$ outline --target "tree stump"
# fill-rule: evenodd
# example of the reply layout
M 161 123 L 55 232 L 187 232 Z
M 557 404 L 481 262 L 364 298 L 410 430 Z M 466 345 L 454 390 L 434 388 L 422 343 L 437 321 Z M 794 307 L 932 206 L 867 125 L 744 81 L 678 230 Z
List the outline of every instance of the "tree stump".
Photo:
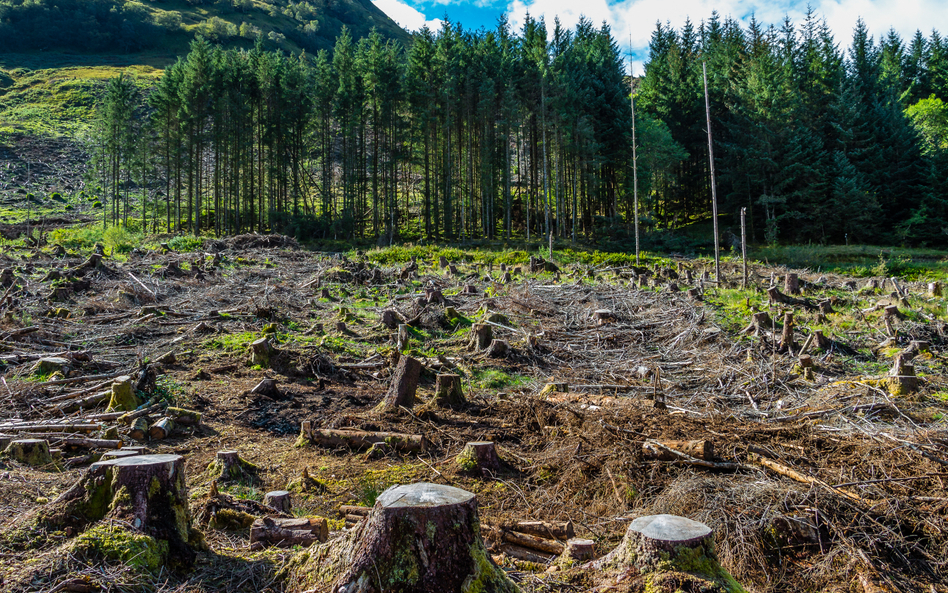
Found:
M 795 346 L 794 339 L 794 321 L 792 312 L 786 312 L 784 315 L 784 323 L 781 337 L 780 348 L 783 351 L 791 350 Z
M 257 467 L 253 464 L 241 458 L 238 451 L 232 450 L 226 450 L 217 452 L 217 459 L 209 465 L 209 471 L 212 475 L 216 475 L 218 480 L 223 481 L 231 481 L 252 480 L 256 477 Z
M 501 282 L 503 284 L 508 284 L 512 282 L 512 277 L 510 272 L 504 272 Z
M 71 367 L 70 361 L 61 357 L 46 357 L 38 359 L 31 369 L 31 374 L 47 376 L 58 372 L 65 376 L 68 375 Z
M 4 454 L 21 463 L 32 466 L 42 466 L 51 464 L 53 462 L 48 441 L 40 439 L 23 439 L 11 441 L 4 451 Z
M 493 340 L 493 334 L 491 326 L 486 324 L 474 324 L 471 330 L 471 344 L 476 352 L 487 349 L 491 344 Z
M 101 455 L 100 461 L 106 461 L 112 459 L 116 459 L 136 456 L 141 455 L 141 452 L 133 450 L 128 450 L 118 449 L 107 451 Z
M 563 552 L 555 562 L 558 565 L 571 565 L 576 562 L 584 562 L 592 559 L 595 555 L 595 541 L 593 540 L 578 538 L 572 538 L 567 541 L 566 546 Z
M 466 402 L 463 395 L 461 381 L 461 377 L 456 374 L 438 374 L 436 380 L 435 393 L 432 404 L 438 407 L 449 407 L 453 408 L 463 406 Z
M 613 312 L 609 310 L 603 309 L 593 311 L 593 317 L 596 321 L 598 326 L 605 325 L 615 320 L 615 316 Z
M 131 377 L 127 376 L 122 376 L 115 379 L 111 386 L 111 397 L 109 405 L 107 409 L 110 411 L 134 411 L 141 403 L 134 392 L 131 381 Z
M 418 360 L 408 356 L 402 356 L 397 366 L 388 391 L 382 403 L 382 409 L 397 409 L 402 406 L 410 409 L 415 403 L 415 396 L 422 366 Z
M 584 565 L 582 569 L 606 572 L 615 569 L 627 569 L 634 566 L 646 578 L 645 591 L 684 590 L 688 591 L 719 590 L 736 593 L 744 590 L 719 563 L 715 550 L 711 529 L 702 523 L 685 518 L 671 515 L 653 515 L 637 518 L 631 523 L 623 539 L 617 548 L 604 557 Z M 675 586 L 666 589 L 666 575 L 674 578 Z
M 449 486 L 420 483 L 392 487 L 381 494 L 368 516 L 342 537 L 320 545 L 310 553 L 309 560 L 299 568 L 299 577 L 310 585 L 318 584 L 315 590 L 338 592 L 381 593 L 391 591 L 403 593 L 420 593 L 473 591 L 489 593 L 513 593 L 519 590 L 505 573 L 492 562 L 481 539 L 476 497 L 471 493 Z
M 410 335 L 409 330 L 409 326 L 406 324 L 399 324 L 398 329 L 396 341 L 396 348 L 399 352 L 404 351 L 407 347 L 409 340 Z
M 265 495 L 263 504 L 274 508 L 284 513 L 290 513 L 292 506 L 290 494 L 287 490 L 279 490 L 269 492 Z
M 382 311 L 380 319 L 381 324 L 389 330 L 396 330 L 402 321 L 399 315 L 393 309 L 387 309 Z
M 797 273 L 789 273 L 785 276 L 784 287 L 784 292 L 788 294 L 793 295 L 800 294 L 799 279 Z
M 885 319 L 899 319 L 903 317 L 899 310 L 897 305 L 888 305 L 890 306 L 885 306 L 883 310 Z
M 427 304 L 444 304 L 447 302 L 441 291 L 436 289 L 427 289 L 425 297 Z
M 462 471 L 479 474 L 485 477 L 490 477 L 500 471 L 500 462 L 493 442 L 486 441 L 482 442 L 468 442 L 463 450 L 456 458 L 459 467 Z
M 940 282 L 932 282 L 928 284 L 928 295 L 934 297 L 938 297 L 942 296 L 942 286 Z
M 833 310 L 831 302 L 828 298 L 827 300 L 820 301 L 818 305 L 820 314 L 827 315 L 835 313 L 834 308 Z
M 478 294 L 478 289 L 473 285 L 468 284 L 467 286 L 466 284 L 463 291 L 465 293 L 463 294 L 474 295 Z
M 903 356 L 901 353 L 895 356 L 893 366 L 886 380 L 889 393 L 894 396 L 903 396 L 908 395 L 916 391 L 919 384 L 919 380 L 916 375 L 914 366 L 910 361 L 912 356 Z
M 754 334 L 759 334 L 760 332 L 769 330 L 773 328 L 773 323 L 768 313 L 766 311 L 754 313 L 752 316 L 751 323 L 741 331 L 747 335 Z
M 440 256 L 439 259 L 439 268 L 443 270 L 449 266 L 449 262 L 445 256 Z
M 277 385 L 277 381 L 271 378 L 263 378 L 251 391 L 251 393 L 262 395 L 272 398 L 279 398 L 283 396 Z
M 128 525 L 135 531 L 153 538 L 164 545 L 154 545 L 160 555 L 168 557 L 161 559 L 175 566 L 191 566 L 195 557 L 195 547 L 203 546 L 203 536 L 191 528 L 183 457 L 176 455 L 139 455 L 129 457 L 100 461 L 91 465 L 86 474 L 73 487 L 40 511 L 40 523 L 49 528 L 72 528 L 80 531 L 92 523 L 108 517 Z
M 251 364 L 265 368 L 270 366 L 272 358 L 276 355 L 277 351 L 272 345 L 269 338 L 264 337 L 253 342 L 250 347 L 251 351 Z
M 491 343 L 486 353 L 488 357 L 495 358 L 504 358 L 508 355 L 509 349 L 509 344 L 504 340 L 495 339 Z

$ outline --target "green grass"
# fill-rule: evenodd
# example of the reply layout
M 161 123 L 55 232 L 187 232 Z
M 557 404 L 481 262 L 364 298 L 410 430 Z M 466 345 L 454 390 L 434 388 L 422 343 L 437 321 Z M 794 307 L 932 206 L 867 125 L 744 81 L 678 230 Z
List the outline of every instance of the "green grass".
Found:
M 838 273 L 860 277 L 885 276 L 897 276 L 907 280 L 948 280 L 948 251 L 935 249 L 886 247 L 864 245 L 842 246 L 799 245 L 795 246 L 765 246 L 752 249 L 749 254 L 753 259 L 770 264 L 782 264 L 794 268 L 806 268 L 814 271 Z
M 256 332 L 248 331 L 250 332 L 244 332 L 232 334 L 227 334 L 209 339 L 202 343 L 202 347 L 211 350 L 222 350 L 228 352 L 236 352 L 246 350 L 252 342 L 261 336 Z

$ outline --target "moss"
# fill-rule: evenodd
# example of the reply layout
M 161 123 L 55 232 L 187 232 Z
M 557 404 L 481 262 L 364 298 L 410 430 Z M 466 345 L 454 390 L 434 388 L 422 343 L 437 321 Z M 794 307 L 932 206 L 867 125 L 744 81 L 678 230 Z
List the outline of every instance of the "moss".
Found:
M 209 523 L 209 527 L 213 529 L 228 530 L 234 530 L 247 529 L 253 524 L 255 517 L 249 513 L 228 509 L 219 509 L 212 517 Z
M 470 550 L 473 563 L 473 571 L 461 586 L 461 593 L 480 593 L 493 592 L 497 593 L 506 592 L 513 593 L 519 590 L 506 574 L 491 561 L 483 544 L 479 536 L 475 541 Z
M 456 458 L 459 467 L 462 471 L 469 472 L 477 469 L 477 461 L 472 448 L 466 447 Z
M 719 563 L 712 544 L 706 549 L 703 545 L 692 548 L 683 546 L 676 548 L 673 555 L 662 554 L 662 560 L 649 572 L 655 574 L 677 572 L 684 572 L 712 582 L 716 585 L 729 593 L 746 593 L 745 589 Z
M 117 525 L 102 523 L 94 526 L 76 538 L 73 544 L 74 553 L 93 559 L 120 562 L 129 567 L 142 571 L 157 572 L 167 561 L 169 550 L 168 542 L 159 541 L 149 536 L 127 530 Z

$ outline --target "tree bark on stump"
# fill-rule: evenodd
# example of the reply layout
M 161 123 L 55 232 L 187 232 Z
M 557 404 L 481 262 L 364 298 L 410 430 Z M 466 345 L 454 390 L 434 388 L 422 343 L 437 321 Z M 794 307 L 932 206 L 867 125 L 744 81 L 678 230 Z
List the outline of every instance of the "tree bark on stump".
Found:
M 486 324 L 474 324 L 471 331 L 472 339 L 472 346 L 475 351 L 479 351 L 487 349 L 493 341 L 493 334 L 491 326 Z
M 435 395 L 431 403 L 438 407 L 449 407 L 453 408 L 463 406 L 466 402 L 462 392 L 461 377 L 456 374 L 438 374 L 436 380 Z
M 320 592 L 380 593 L 394 591 L 401 593 L 458 593 L 465 591 L 492 593 L 514 593 L 519 589 L 490 558 L 481 539 L 476 497 L 471 493 L 449 486 L 420 483 L 393 487 L 381 494 L 367 518 L 341 537 L 318 546 L 297 573 L 307 588 L 317 585 L 313 590 Z
M 594 540 L 578 538 L 572 538 L 567 541 L 565 549 L 555 562 L 555 564 L 560 565 L 565 564 L 569 565 L 578 562 L 583 562 L 588 561 L 595 557 L 596 544 Z
M 485 477 L 490 477 L 500 471 L 500 462 L 493 442 L 485 441 L 481 442 L 468 442 L 462 452 L 457 456 L 456 461 L 462 471 L 480 474 Z
M 21 463 L 32 466 L 39 466 L 48 465 L 53 462 L 48 441 L 41 439 L 23 439 L 11 441 L 4 451 L 4 454 Z
M 799 279 L 797 273 L 788 273 L 785 277 L 784 287 L 784 291 L 788 294 L 793 295 L 800 294 Z
M 383 409 L 397 409 L 402 406 L 410 409 L 415 403 L 415 396 L 421 372 L 422 366 L 418 360 L 408 356 L 402 356 L 397 366 L 388 391 L 382 403 Z
M 712 530 L 702 523 L 685 518 L 671 515 L 654 515 L 637 518 L 631 523 L 623 539 L 617 548 L 602 558 L 583 565 L 583 570 L 609 573 L 613 569 L 626 570 L 634 566 L 646 579 L 646 590 L 663 591 L 677 589 L 664 587 L 665 575 L 672 576 L 676 579 L 676 587 L 682 590 L 716 590 L 708 586 L 716 586 L 721 590 L 733 593 L 743 590 L 730 574 L 720 566 L 715 550 Z
M 753 334 L 758 334 L 763 331 L 767 331 L 773 329 L 773 323 L 768 313 L 766 311 L 762 312 L 753 313 L 751 323 L 741 332 L 748 335 Z
M 505 358 L 508 354 L 510 349 L 507 341 L 503 340 L 495 339 L 491 343 L 486 353 L 487 356 L 491 358 Z
M 168 544 L 169 559 L 172 565 L 191 566 L 195 557 L 195 546 L 203 546 L 201 534 L 192 529 L 185 476 L 184 457 L 177 455 L 141 455 L 102 461 L 92 464 L 85 475 L 70 489 L 40 511 L 40 523 L 50 527 L 81 530 L 93 523 L 107 517 L 123 521 L 135 530 Z
M 398 328 L 399 324 L 403 321 L 395 311 L 391 309 L 382 310 L 381 319 L 381 324 L 390 330 L 394 330 Z
M 217 458 L 209 467 L 210 473 L 217 475 L 217 479 L 221 481 L 230 481 L 251 480 L 256 477 L 257 467 L 251 463 L 241 458 L 238 451 L 234 450 L 224 450 L 217 453 Z
M 399 324 L 398 329 L 396 343 L 396 349 L 399 351 L 403 351 L 407 347 L 409 340 L 409 332 L 407 324 Z
M 283 490 L 269 492 L 265 495 L 263 504 L 270 506 L 284 513 L 290 513 L 292 506 L 290 492 Z
M 780 350 L 785 351 L 792 349 L 795 346 L 794 341 L 794 327 L 793 312 L 786 312 L 784 315 L 784 324 L 781 337 Z

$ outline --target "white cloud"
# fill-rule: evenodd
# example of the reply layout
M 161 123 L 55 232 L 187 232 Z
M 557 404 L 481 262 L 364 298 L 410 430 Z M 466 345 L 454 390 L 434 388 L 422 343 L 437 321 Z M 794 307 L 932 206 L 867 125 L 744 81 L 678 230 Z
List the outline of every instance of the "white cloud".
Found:
M 512 0 L 506 8 L 513 26 L 519 29 L 528 11 L 534 19 L 543 16 L 550 31 L 556 15 L 564 26 L 572 28 L 583 14 L 597 26 L 604 20 L 610 25 L 613 35 L 625 53 L 630 38 L 637 57 L 643 57 L 657 22 L 668 23 L 678 30 L 688 17 L 696 27 L 716 10 L 722 18 L 730 16 L 746 24 L 753 14 L 761 24 L 780 26 L 787 15 L 796 25 L 803 21 L 807 3 L 799 0 L 766 1 L 762 0 L 587 0 L 579 4 L 572 0 Z M 809 0 L 818 18 L 824 18 L 833 32 L 835 41 L 843 48 L 849 45 L 857 19 L 862 17 L 876 41 L 893 27 L 907 42 L 918 28 L 928 35 L 933 28 L 948 35 L 948 12 L 944 7 L 944 0 Z M 634 65 L 635 72 L 642 73 L 642 62 L 638 59 Z
M 373 4 L 385 13 L 402 27 L 412 32 L 420 30 L 423 26 L 427 25 L 432 31 L 436 31 L 440 29 L 442 23 L 441 19 L 434 19 L 428 20 L 423 13 L 399 0 L 373 0 Z

